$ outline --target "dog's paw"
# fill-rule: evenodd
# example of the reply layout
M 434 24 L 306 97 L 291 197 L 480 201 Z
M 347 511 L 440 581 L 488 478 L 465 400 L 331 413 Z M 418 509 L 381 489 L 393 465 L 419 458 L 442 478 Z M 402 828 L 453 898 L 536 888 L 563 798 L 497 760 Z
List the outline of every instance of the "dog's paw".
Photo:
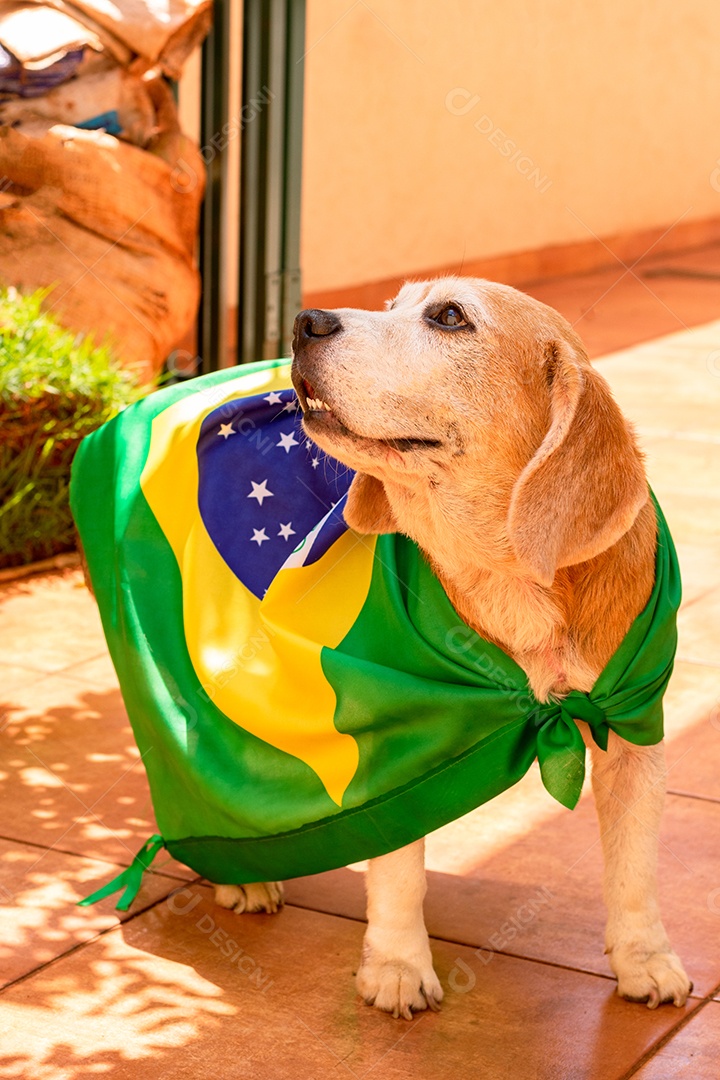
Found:
M 283 902 L 283 887 L 281 882 L 270 882 L 266 883 L 253 883 L 242 885 L 215 885 L 215 900 L 218 905 L 224 908 L 233 910 L 236 914 L 261 912 L 276 913 Z
M 646 1003 L 648 1008 L 653 1009 L 663 1003 L 673 1003 L 678 1007 L 683 1007 L 693 986 L 685 972 L 677 954 L 668 947 L 666 951 L 650 951 L 638 945 L 628 945 L 613 949 L 611 957 L 611 965 L 618 979 L 618 995 L 630 1001 Z
M 366 952 L 357 974 L 357 990 L 367 1004 L 392 1014 L 395 1018 L 402 1017 L 411 1021 L 413 1011 L 431 1010 L 438 1011 L 443 997 L 443 990 L 433 968 L 429 949 L 427 957 L 415 957 L 412 961 L 387 959 L 374 952 Z

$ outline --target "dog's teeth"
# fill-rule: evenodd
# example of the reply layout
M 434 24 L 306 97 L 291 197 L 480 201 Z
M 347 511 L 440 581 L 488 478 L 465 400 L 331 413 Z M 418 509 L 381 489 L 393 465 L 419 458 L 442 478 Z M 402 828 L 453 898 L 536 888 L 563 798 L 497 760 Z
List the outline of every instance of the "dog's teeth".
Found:
M 315 399 L 307 398 L 307 407 L 312 411 L 332 411 L 329 405 L 327 405 L 322 399 Z

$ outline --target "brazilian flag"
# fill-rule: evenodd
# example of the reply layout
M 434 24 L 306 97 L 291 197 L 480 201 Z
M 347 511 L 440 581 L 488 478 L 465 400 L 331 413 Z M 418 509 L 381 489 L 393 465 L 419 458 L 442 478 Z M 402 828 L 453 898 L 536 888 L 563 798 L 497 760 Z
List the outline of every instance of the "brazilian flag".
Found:
M 135 879 L 160 847 L 215 883 L 246 883 L 318 872 L 389 852 L 462 815 L 516 783 L 538 757 L 545 786 L 564 806 L 574 807 L 583 783 L 585 750 L 576 719 L 587 720 L 597 743 L 606 748 L 609 729 L 635 744 L 654 744 L 662 738 L 662 696 L 673 666 L 680 587 L 675 550 L 659 509 L 656 578 L 652 595 L 589 695 L 575 691 L 561 701 L 538 703 L 520 666 L 462 622 L 418 547 L 404 535 L 366 536 L 349 531 L 341 513 L 353 472 L 318 449 L 304 434 L 288 361 L 272 361 L 219 372 L 151 394 L 93 433 L 82 443 L 73 468 L 72 503 L 111 654 L 149 780 L 161 835 L 151 839 L 136 860 Z

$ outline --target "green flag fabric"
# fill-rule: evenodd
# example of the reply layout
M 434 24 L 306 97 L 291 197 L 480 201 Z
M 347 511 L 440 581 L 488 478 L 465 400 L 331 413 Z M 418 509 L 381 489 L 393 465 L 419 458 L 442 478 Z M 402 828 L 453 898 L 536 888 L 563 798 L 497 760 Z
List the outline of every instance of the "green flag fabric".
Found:
M 652 595 L 590 693 L 573 692 L 559 702 L 538 703 L 521 668 L 497 646 L 483 639 L 461 621 L 418 547 L 404 535 L 361 536 L 349 530 L 341 515 L 352 472 L 320 451 L 303 434 L 287 361 L 273 361 L 219 372 L 151 394 L 85 439 L 76 457 L 70 496 L 113 661 L 151 787 L 160 836 L 152 837 L 120 883 L 129 889 L 162 842 L 172 855 L 215 883 L 245 883 L 314 873 L 389 852 L 466 813 L 516 783 L 537 757 L 547 791 L 568 808 L 577 804 L 585 773 L 585 748 L 576 720 L 586 720 L 598 745 L 605 748 L 610 730 L 638 746 L 658 743 L 663 735 L 662 697 L 673 667 L 680 585 L 675 549 L 659 507 L 656 575 Z

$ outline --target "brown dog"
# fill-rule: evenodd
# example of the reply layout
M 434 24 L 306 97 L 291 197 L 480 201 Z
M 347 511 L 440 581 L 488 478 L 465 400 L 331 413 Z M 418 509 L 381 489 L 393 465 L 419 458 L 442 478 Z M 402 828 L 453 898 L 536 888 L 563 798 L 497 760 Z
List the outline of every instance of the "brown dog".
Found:
M 357 310 L 303 311 L 296 320 L 293 373 L 308 436 L 330 454 L 356 470 L 345 513 L 349 526 L 362 533 L 403 532 L 416 541 L 430 560 L 458 614 L 472 628 L 504 649 L 524 670 L 540 702 L 576 690 L 589 691 L 650 596 L 654 580 L 656 521 L 639 448 L 604 379 L 591 367 L 578 336 L 557 312 L 509 287 L 478 280 L 451 278 L 406 285 L 384 313 Z M 684 1003 L 692 987 L 662 927 L 656 897 L 657 837 L 664 794 L 663 746 L 633 746 L 611 733 L 608 752 L 600 751 L 583 731 L 593 756 L 593 783 L 605 855 L 606 947 L 622 996 L 655 1006 L 664 1001 Z M 367 1002 L 398 1015 L 438 1005 L 443 993 L 434 971 L 422 911 L 424 893 L 423 840 L 371 862 L 368 874 L 368 927 L 357 986 Z M 218 886 L 217 901 L 236 910 L 275 909 L 279 886 Z

